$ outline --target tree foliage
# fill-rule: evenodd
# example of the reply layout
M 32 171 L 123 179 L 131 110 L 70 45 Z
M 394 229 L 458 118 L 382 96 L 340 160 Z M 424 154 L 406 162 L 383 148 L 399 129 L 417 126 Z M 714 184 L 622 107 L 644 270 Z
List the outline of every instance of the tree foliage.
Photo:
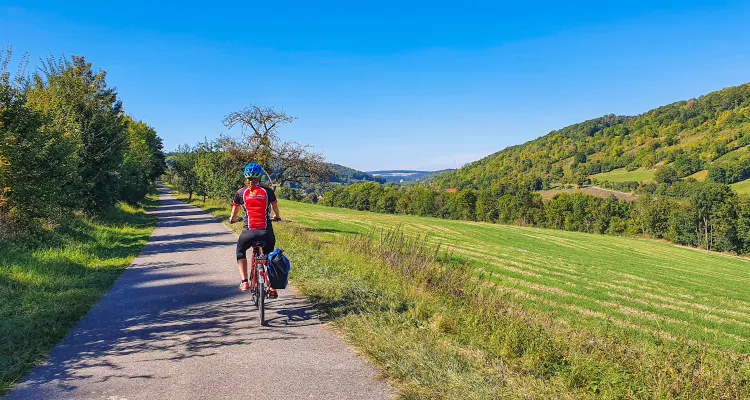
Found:
M 45 122 L 51 129 L 63 132 L 72 142 L 74 149 L 72 161 L 76 172 L 76 195 L 82 209 L 101 211 L 111 207 L 118 198 L 117 187 L 118 173 L 122 165 L 124 153 L 128 146 L 128 140 L 122 105 L 115 90 L 107 85 L 105 72 L 94 70 L 84 57 L 74 56 L 70 59 L 61 58 L 57 60 L 50 57 L 43 63 L 42 72 L 33 76 L 28 93 L 28 103 L 30 107 L 50 118 Z
M 13 77 L 9 70 L 12 52 L 9 48 L 0 59 L 0 224 L 8 224 L 11 220 L 17 225 L 29 225 L 34 218 L 56 220 L 70 212 L 80 210 L 90 213 L 104 212 L 119 200 L 137 202 L 145 196 L 150 182 L 164 171 L 164 157 L 161 147 L 161 140 L 153 129 L 124 115 L 120 101 L 115 90 L 108 86 L 105 73 L 94 69 L 83 57 L 48 59 L 43 62 L 40 71 L 28 77 L 25 72 L 26 62 L 23 58 L 18 71 Z
M 679 179 L 678 174 L 676 170 L 673 166 L 669 165 L 664 165 L 656 169 L 654 176 L 654 180 L 659 183 L 671 184 L 675 182 Z
M 659 186 L 653 193 L 643 195 L 633 202 L 621 201 L 614 197 L 602 198 L 580 193 L 560 193 L 545 201 L 537 194 L 525 187 L 502 185 L 482 190 L 436 191 L 426 184 L 399 186 L 391 184 L 385 186 L 372 182 L 335 188 L 325 194 L 320 203 L 329 206 L 395 214 L 407 214 L 473 221 L 512 224 L 602 234 L 643 236 L 669 240 L 675 243 L 712 250 L 745 253 L 750 251 L 750 197 L 739 197 L 727 185 L 692 181 Z
M 585 183 L 588 176 L 623 168 L 631 171 L 640 168 L 650 169 L 659 164 L 671 165 L 679 179 L 704 169 L 715 168 L 711 179 L 720 183 L 731 183 L 750 178 L 750 153 L 747 148 L 750 143 L 750 83 L 711 93 L 696 99 L 678 102 L 649 111 L 637 116 L 622 116 L 608 115 L 553 131 L 544 136 L 518 146 L 512 146 L 467 165 L 456 171 L 442 174 L 433 181 L 439 188 L 480 189 L 496 184 L 506 184 L 521 179 L 540 179 L 544 188 L 560 183 Z

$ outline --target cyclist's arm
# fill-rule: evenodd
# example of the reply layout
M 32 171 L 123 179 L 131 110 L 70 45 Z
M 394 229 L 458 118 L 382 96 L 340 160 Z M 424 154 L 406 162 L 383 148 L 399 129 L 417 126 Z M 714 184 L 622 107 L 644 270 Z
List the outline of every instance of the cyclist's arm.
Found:
M 237 217 L 240 208 L 243 201 L 242 189 L 240 189 L 240 190 L 236 192 L 231 204 L 232 204 L 232 208 L 231 212 L 230 223 L 234 223 L 238 222 Z
M 278 205 L 279 204 L 275 202 L 271 204 L 271 205 L 275 218 L 280 220 L 280 215 Z
M 233 204 L 232 207 L 231 214 L 230 223 L 234 223 L 238 222 L 237 217 L 238 211 L 239 213 L 240 206 Z

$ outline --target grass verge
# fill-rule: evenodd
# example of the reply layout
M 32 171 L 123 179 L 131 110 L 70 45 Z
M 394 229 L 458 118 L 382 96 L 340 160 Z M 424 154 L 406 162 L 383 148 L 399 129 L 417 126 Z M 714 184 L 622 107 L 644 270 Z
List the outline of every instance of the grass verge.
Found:
M 157 218 L 147 215 L 145 209 L 156 205 L 158 197 L 152 192 L 141 208 L 120 204 L 106 216 L 96 219 L 78 217 L 58 229 L 37 232 L 33 237 L 0 241 L 0 345 L 0 396 L 6 394 L 14 384 L 48 356 L 50 351 L 105 293 L 139 253 L 150 237 Z
M 747 355 L 724 352 L 690 341 L 666 341 L 662 343 L 641 340 L 620 329 L 580 329 L 550 314 L 520 306 L 495 285 L 475 277 L 465 265 L 426 246 L 426 238 L 405 235 L 399 231 L 372 231 L 370 235 L 321 235 L 319 231 L 296 224 L 281 224 L 276 229 L 278 241 L 293 261 L 292 281 L 296 287 L 325 313 L 333 325 L 366 357 L 380 367 L 405 399 L 430 398 L 603 398 L 607 399 L 668 398 L 750 398 L 750 360 Z M 193 201 L 222 220 L 228 217 L 228 208 L 222 203 Z

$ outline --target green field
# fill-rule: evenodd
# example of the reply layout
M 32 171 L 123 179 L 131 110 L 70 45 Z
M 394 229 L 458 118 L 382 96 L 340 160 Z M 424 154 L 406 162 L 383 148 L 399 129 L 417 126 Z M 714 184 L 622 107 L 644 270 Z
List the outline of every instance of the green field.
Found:
M 742 181 L 731 185 L 732 187 L 737 193 L 742 194 L 750 194 L 750 179 L 743 181 Z
M 400 227 L 408 234 L 429 234 L 430 240 L 450 249 L 456 257 L 469 261 L 484 278 L 498 283 L 498 288 L 525 307 L 550 313 L 576 326 L 598 329 L 623 329 L 650 341 L 679 341 L 683 339 L 714 345 L 724 350 L 742 353 L 750 352 L 750 261 L 743 258 L 705 252 L 647 240 L 541 229 L 406 216 L 385 215 L 283 201 L 280 206 L 284 217 L 299 222 L 324 236 L 364 233 L 376 228 Z
M 706 180 L 708 176 L 708 170 L 702 170 L 695 173 L 684 178 L 683 179 L 693 178 L 701 182 Z
M 592 179 L 596 179 L 601 181 L 618 182 L 626 182 L 630 181 L 641 182 L 652 182 L 655 170 L 648 170 L 641 168 L 632 171 L 628 171 L 623 168 L 614 170 L 604 173 L 596 174 L 591 176 Z

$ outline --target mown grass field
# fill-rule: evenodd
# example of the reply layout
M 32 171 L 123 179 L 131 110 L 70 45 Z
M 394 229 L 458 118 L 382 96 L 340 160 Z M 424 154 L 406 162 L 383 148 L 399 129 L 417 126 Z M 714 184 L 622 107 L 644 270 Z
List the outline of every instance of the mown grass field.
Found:
M 708 170 L 702 170 L 695 173 L 684 178 L 683 179 L 693 178 L 701 182 L 706 180 L 708 176 Z
M 732 187 L 737 193 L 742 194 L 750 194 L 750 179 L 743 181 L 742 181 L 731 185 Z
M 548 200 L 560 193 L 566 193 L 570 194 L 575 193 L 582 193 L 602 198 L 607 198 L 614 195 L 617 199 L 625 201 L 633 201 L 637 198 L 634 194 L 607 189 L 589 186 L 587 187 L 580 187 L 568 189 L 558 189 L 542 190 L 535 192 L 541 195 L 544 200 Z
M 601 181 L 618 182 L 626 182 L 630 181 L 641 182 L 652 182 L 654 176 L 655 170 L 648 170 L 641 168 L 632 171 L 628 171 L 624 168 L 620 168 L 604 173 L 596 174 L 591 176 L 592 179 L 597 179 Z
M 78 217 L 65 226 L 54 231 L 41 231 L 33 238 L 0 241 L 0 337 L 0 396 L 10 390 L 12 385 L 48 356 L 49 352 L 103 295 L 139 253 L 150 237 L 156 222 L 155 217 L 147 215 L 143 209 L 120 204 L 108 216 L 95 220 Z M 154 205 L 155 196 L 147 203 Z
M 742 353 L 750 352 L 750 260 L 742 258 L 705 252 L 647 240 L 532 228 L 465 222 L 408 216 L 385 215 L 285 201 L 280 206 L 285 217 L 299 222 L 322 235 L 346 235 L 369 232 L 374 228 L 391 228 L 399 226 L 408 234 L 429 234 L 429 241 L 449 248 L 456 257 L 468 261 L 484 279 L 498 283 L 498 288 L 525 307 L 550 313 L 574 325 L 597 329 L 621 328 L 652 341 L 677 341 L 684 338 L 714 345 L 723 350 Z

